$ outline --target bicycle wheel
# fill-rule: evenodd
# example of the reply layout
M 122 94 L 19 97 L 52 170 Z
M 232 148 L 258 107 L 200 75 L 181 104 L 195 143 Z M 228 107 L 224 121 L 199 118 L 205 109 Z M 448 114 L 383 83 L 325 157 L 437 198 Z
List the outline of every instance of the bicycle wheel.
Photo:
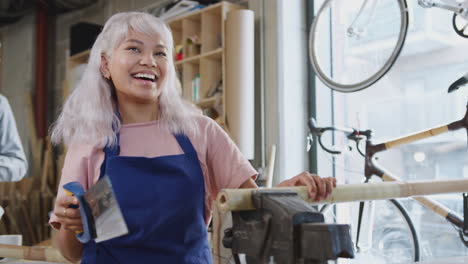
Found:
M 376 82 L 388 72 L 398 57 L 404 44 L 408 28 L 408 16 L 406 0 L 325 0 L 315 17 L 309 32 L 309 54 L 311 63 L 315 72 L 320 80 L 331 89 L 342 92 L 354 92 L 368 87 Z
M 394 200 L 383 200 L 379 201 L 368 201 L 364 202 L 364 208 L 358 245 L 355 244 L 356 253 L 354 259 L 339 259 L 338 263 L 371 263 L 375 264 L 384 263 L 408 263 L 419 260 L 419 242 L 412 222 L 406 211 L 398 201 Z M 356 243 L 359 206 L 359 202 L 347 203 L 328 205 L 322 207 L 321 212 L 324 214 L 326 222 L 336 222 L 341 224 L 345 223 L 350 225 L 353 242 Z
M 460 36 L 464 38 L 468 38 L 468 21 L 464 18 L 463 17 L 456 14 L 454 14 L 452 18 L 452 25 L 455 32 Z

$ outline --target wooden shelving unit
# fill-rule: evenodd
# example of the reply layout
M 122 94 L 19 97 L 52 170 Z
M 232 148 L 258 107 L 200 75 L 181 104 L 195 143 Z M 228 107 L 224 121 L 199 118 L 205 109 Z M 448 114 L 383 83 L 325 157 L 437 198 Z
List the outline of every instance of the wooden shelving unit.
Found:
M 226 61 L 225 36 L 225 22 L 227 17 L 227 13 L 233 10 L 242 9 L 242 6 L 224 2 L 216 4 L 168 21 L 168 24 L 173 32 L 174 46 L 182 46 L 183 60 L 174 61 L 182 84 L 183 97 L 193 102 L 203 110 L 207 110 L 216 108 L 217 115 L 212 116 L 213 111 L 205 111 L 210 117 L 215 118 L 223 127 L 226 123 L 225 88 L 226 71 L 225 69 Z M 199 53 L 188 52 L 192 47 L 187 43 L 187 39 L 195 36 L 201 45 Z M 198 100 L 194 100 L 193 91 L 193 81 L 198 75 L 200 79 L 199 82 Z M 220 92 L 210 98 L 208 95 L 209 91 L 220 85 L 221 87 Z M 221 100 L 216 99 L 221 96 Z

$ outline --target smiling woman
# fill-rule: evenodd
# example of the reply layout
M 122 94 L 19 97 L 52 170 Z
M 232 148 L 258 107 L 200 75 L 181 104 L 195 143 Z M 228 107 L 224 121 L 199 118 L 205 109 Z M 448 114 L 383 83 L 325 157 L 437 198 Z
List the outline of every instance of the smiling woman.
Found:
M 142 12 L 117 13 L 108 20 L 92 48 L 88 65 L 81 80 L 68 99 L 52 131 L 52 139 L 56 144 L 64 140 L 68 147 L 53 215 L 50 220 L 51 225 L 59 231 L 57 236 L 53 238 L 60 251 L 67 259 L 84 263 L 211 263 L 212 259 L 207 237 L 206 226 L 210 218 L 212 201 L 222 188 L 254 188 L 257 173 L 222 128 L 213 120 L 203 116 L 193 105 L 183 100 L 178 92 L 178 86 L 173 59 L 173 41 L 168 26 L 156 17 Z M 96 243 L 92 241 L 82 244 L 75 237 L 77 231 L 83 230 L 77 198 L 66 195 L 62 187 L 65 183 L 77 181 L 87 190 L 105 175 L 109 178 L 129 231 L 127 235 Z M 329 195 L 335 185 L 334 179 L 320 177 L 304 172 L 284 182 L 280 186 L 306 185 L 312 199 L 323 199 Z

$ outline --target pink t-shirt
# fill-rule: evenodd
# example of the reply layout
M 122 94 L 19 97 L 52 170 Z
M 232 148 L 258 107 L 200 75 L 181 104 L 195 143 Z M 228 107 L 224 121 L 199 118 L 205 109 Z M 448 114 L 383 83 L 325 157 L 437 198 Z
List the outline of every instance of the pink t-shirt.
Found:
M 196 118 L 199 130 L 196 135 L 187 134 L 197 153 L 204 177 L 205 191 L 205 222 L 209 221 L 211 214 L 211 206 L 219 191 L 224 188 L 237 188 L 249 178 L 258 176 L 255 170 L 222 128 L 210 118 L 202 116 Z M 129 156 L 156 157 L 162 156 L 183 154 L 184 153 L 173 134 L 163 125 L 156 121 L 145 123 L 136 123 L 122 125 L 120 133 L 120 156 Z M 72 181 L 79 181 L 86 190 L 96 183 L 100 174 L 100 168 L 104 159 L 104 150 L 88 145 L 72 145 L 68 147 L 58 191 L 58 195 L 62 195 L 64 191 L 62 185 Z M 49 223 L 55 228 L 60 228 L 56 215 L 52 214 Z

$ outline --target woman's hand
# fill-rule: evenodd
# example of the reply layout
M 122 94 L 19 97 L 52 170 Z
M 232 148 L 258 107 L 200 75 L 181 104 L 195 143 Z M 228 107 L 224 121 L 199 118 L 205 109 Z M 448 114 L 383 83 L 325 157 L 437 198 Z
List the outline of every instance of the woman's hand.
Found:
M 82 231 L 83 227 L 78 206 L 80 205 L 76 197 L 64 194 L 60 194 L 56 199 L 54 212 L 57 217 L 58 222 L 60 222 L 63 229 L 75 232 L 78 231 Z M 70 205 L 75 205 L 76 208 L 70 208 Z
M 303 172 L 290 179 L 283 181 L 277 187 L 305 186 L 309 187 L 308 188 L 309 196 L 312 200 L 319 201 L 326 199 L 331 194 L 333 190 L 336 186 L 336 179 L 332 177 L 322 178 L 316 174 L 312 174 L 308 172 Z

